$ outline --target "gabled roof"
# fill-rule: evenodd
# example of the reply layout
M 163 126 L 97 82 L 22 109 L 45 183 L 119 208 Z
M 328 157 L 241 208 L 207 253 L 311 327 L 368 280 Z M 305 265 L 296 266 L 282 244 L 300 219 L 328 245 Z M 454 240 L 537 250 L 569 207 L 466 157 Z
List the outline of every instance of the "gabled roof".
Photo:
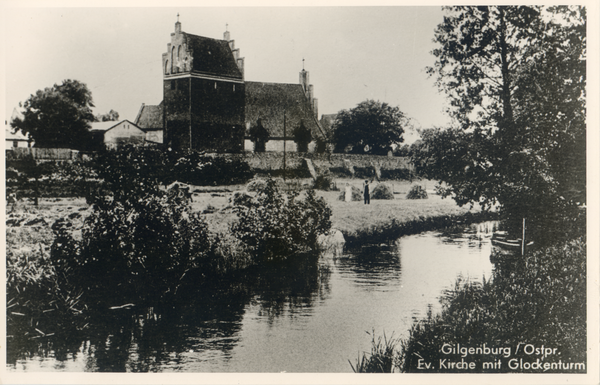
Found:
M 144 131 L 157 130 L 163 130 L 163 111 L 162 102 L 158 105 L 148 105 L 142 104 L 142 105 L 134 123 Z
M 327 132 L 331 132 L 332 130 L 333 125 L 337 116 L 337 114 L 323 114 L 321 117 L 320 123 L 322 128 Z
M 94 122 L 90 123 L 91 128 L 89 130 L 93 132 L 106 131 L 111 128 L 120 123 L 120 121 L 106 121 L 102 122 Z
M 6 127 L 5 127 L 5 140 L 16 141 L 29 141 L 29 135 L 25 135 L 20 131 L 22 130 L 16 130 L 14 133 L 12 128 Z
M 93 132 L 105 132 L 125 122 L 127 122 L 133 125 L 137 128 L 140 128 L 135 124 L 126 119 L 125 120 L 117 121 L 94 122 L 90 123 L 91 126 L 90 131 Z
M 193 59 L 192 64 L 192 72 L 243 79 L 243 76 L 236 62 L 228 42 L 224 40 L 219 40 L 182 32 L 189 50 L 191 50 Z
M 271 137 L 277 137 L 282 138 L 284 133 L 284 112 L 285 114 L 286 137 L 292 137 L 293 130 L 303 122 L 305 126 L 310 129 L 314 138 L 319 137 L 325 139 L 324 133 L 317 121 L 308 99 L 304 92 L 302 85 L 298 84 L 251 82 L 246 81 L 245 86 L 246 101 L 245 112 L 245 120 L 247 125 L 254 126 L 260 117 L 262 124 L 269 132 Z

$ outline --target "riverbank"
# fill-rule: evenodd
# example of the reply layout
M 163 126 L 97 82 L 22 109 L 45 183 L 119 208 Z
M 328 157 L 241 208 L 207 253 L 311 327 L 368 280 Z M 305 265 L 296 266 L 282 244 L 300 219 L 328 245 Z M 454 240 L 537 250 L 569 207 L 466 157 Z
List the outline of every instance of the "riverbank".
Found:
M 375 243 L 405 235 L 432 230 L 457 224 L 464 224 L 491 219 L 489 215 L 481 212 L 479 208 L 460 207 L 450 198 L 443 199 L 434 192 L 434 182 L 426 180 L 410 181 L 390 181 L 382 182 L 392 188 L 394 200 L 371 200 L 371 204 L 366 205 L 361 201 L 346 202 L 338 199 L 341 191 L 325 191 L 317 190 L 317 196 L 323 197 L 332 209 L 332 229 L 340 231 L 344 236 L 348 245 L 359 242 L 368 242 Z M 20 201 L 14 208 L 7 208 L 7 248 L 12 246 L 11 239 L 19 238 L 23 236 L 27 239 L 36 239 L 43 244 L 48 246 L 52 243 L 53 235 L 50 227 L 58 218 L 69 218 L 75 228 L 79 228 L 92 209 L 83 198 L 41 198 L 37 207 L 27 200 Z M 199 187 L 192 186 L 192 210 L 203 213 L 211 232 L 222 234 L 227 234 L 231 225 L 237 218 L 232 209 L 231 199 L 235 193 L 245 191 L 245 184 L 231 186 Z M 428 199 L 412 200 L 406 199 L 406 195 L 413 185 L 423 186 L 428 192 Z M 358 179 L 336 178 L 333 183 L 338 186 L 350 185 L 359 188 L 364 181 Z M 310 179 L 294 181 L 298 186 L 309 185 Z M 34 246 L 29 242 L 26 247 Z M 377 186 L 376 181 L 371 188 Z
M 454 288 L 443 293 L 440 299 L 442 309 L 440 313 L 429 312 L 427 317 L 415 321 L 406 340 L 373 338 L 372 352 L 362 356 L 352 368 L 359 372 L 457 373 L 587 373 L 586 340 L 586 238 L 582 237 L 531 252 L 520 258 L 497 258 L 492 279 L 480 283 L 458 278 Z

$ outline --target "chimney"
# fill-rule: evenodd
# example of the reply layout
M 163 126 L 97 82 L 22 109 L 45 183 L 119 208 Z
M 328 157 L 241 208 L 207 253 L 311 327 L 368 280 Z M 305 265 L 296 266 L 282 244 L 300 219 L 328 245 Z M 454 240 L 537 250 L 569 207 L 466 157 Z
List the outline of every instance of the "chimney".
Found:
M 231 40 L 230 37 L 230 33 L 229 31 L 225 31 L 223 35 L 223 39 L 228 42 Z

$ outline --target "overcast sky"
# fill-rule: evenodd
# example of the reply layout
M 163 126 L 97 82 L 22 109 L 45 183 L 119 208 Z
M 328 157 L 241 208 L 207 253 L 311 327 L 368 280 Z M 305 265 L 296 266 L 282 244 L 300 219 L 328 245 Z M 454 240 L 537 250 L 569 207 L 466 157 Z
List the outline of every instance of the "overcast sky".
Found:
M 335 113 L 342 109 L 348 109 L 367 99 L 375 99 L 398 107 L 423 127 L 446 125 L 449 120 L 443 112 L 445 100 L 425 73 L 425 67 L 433 64 L 433 30 L 443 17 L 440 7 L 264 7 L 84 8 L 52 8 L 24 7 L 14 3 L 6 11 L 6 114 L 36 91 L 68 79 L 76 79 L 87 84 L 92 92 L 96 108 L 94 113 L 105 113 L 114 108 L 123 119 L 134 120 L 142 103 L 157 104 L 162 100 L 161 54 L 166 51 L 179 12 L 183 31 L 212 38 L 222 39 L 226 26 L 245 60 L 245 80 L 296 84 L 303 62 L 310 76 L 319 105 L 319 115 Z

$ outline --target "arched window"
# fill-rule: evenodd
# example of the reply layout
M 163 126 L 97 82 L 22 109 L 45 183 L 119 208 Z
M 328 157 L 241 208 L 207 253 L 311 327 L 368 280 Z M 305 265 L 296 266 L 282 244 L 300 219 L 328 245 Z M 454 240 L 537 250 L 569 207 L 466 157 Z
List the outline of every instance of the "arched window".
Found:
M 171 73 L 174 73 L 175 71 L 175 58 L 176 60 L 175 53 L 175 47 L 172 47 L 171 58 Z
M 178 46 L 177 57 L 177 61 L 178 67 L 177 72 L 181 72 L 182 68 L 183 61 L 182 54 L 182 46 L 180 45 Z
M 164 71 L 165 75 L 169 74 L 169 61 L 168 58 L 165 62 L 165 66 Z

